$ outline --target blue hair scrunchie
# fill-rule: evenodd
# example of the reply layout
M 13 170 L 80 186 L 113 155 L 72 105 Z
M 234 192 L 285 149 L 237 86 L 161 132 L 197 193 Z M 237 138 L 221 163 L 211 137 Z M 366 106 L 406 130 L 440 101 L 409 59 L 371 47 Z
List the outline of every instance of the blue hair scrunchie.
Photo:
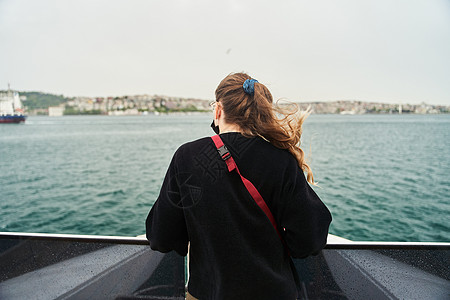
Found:
M 244 81 L 243 88 L 246 94 L 253 95 L 254 93 L 254 83 L 259 81 L 255 80 L 257 79 L 248 79 Z

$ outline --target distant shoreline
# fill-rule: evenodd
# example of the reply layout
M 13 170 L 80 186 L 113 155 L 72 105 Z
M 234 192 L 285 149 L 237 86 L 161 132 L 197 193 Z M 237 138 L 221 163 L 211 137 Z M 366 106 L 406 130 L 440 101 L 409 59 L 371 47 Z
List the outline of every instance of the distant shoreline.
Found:
M 69 98 L 59 95 L 37 92 L 19 92 L 23 104 L 28 115 L 49 115 L 53 116 L 70 115 L 131 115 L 154 114 L 172 114 L 207 113 L 211 111 L 209 105 L 210 101 L 202 99 L 173 97 L 157 95 L 133 95 L 117 97 L 77 97 Z M 450 113 L 450 106 L 440 105 L 433 105 L 424 103 L 416 104 L 369 102 L 353 100 L 339 100 L 341 101 L 305 102 L 292 102 L 286 101 L 286 104 L 292 103 L 297 105 L 304 110 L 310 107 L 312 114 L 346 114 L 350 115 L 371 114 L 446 114 Z M 280 105 L 285 105 L 282 100 Z
M 188 116 L 212 116 L 212 112 L 191 112 L 187 113 L 177 112 L 167 112 L 169 113 L 151 114 L 139 114 L 135 115 L 129 114 L 116 115 L 98 114 L 80 114 L 72 115 L 50 116 L 46 114 L 27 115 L 27 117 L 38 118 L 42 117 L 59 118 L 84 117 L 95 117 L 116 118 L 118 119 L 127 117 L 146 118 L 172 116 L 181 116 L 179 117 Z M 335 116 L 344 118 L 347 117 L 350 119 L 353 117 L 365 117 L 384 116 L 401 117 L 399 116 L 409 117 L 418 116 L 416 117 L 424 116 L 422 117 L 431 116 L 449 116 L 450 113 L 430 114 L 404 113 L 406 114 L 373 113 L 357 114 L 342 114 L 320 113 L 314 113 L 309 116 Z

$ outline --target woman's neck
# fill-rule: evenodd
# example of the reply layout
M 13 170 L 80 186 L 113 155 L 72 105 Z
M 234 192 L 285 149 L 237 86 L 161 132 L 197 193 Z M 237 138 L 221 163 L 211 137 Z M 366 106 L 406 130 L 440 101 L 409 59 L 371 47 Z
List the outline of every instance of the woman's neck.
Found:
M 237 132 L 241 133 L 242 131 L 240 127 L 236 124 L 222 124 L 224 125 L 219 125 L 219 129 L 221 134 L 223 133 L 232 132 Z

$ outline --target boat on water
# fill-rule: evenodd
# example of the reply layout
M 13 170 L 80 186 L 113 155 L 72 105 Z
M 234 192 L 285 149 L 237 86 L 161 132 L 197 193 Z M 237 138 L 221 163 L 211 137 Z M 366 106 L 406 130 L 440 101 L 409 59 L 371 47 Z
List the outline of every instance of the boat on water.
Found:
M 22 103 L 19 96 L 19 93 L 10 89 L 10 85 L 8 83 L 8 89 L 6 92 L 0 93 L 0 123 L 20 123 L 25 122 L 27 116 L 24 115 L 24 111 Z
M 185 284 L 189 280 L 185 258 L 178 255 L 174 251 L 165 254 L 151 250 L 145 237 L 118 237 L 0 232 L 0 299 L 119 299 L 123 300 L 142 299 L 167 299 L 180 300 L 185 299 Z M 299 299 L 450 299 L 450 243 L 434 243 L 356 242 L 329 235 L 327 245 L 318 255 L 302 259 L 294 259 L 294 265 L 299 275 Z

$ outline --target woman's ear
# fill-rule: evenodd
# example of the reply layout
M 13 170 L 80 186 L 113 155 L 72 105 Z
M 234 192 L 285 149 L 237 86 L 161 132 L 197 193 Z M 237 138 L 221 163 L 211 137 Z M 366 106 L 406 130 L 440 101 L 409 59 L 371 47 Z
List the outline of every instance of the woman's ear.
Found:
M 220 118 L 222 114 L 222 109 L 220 104 L 218 103 L 215 108 L 215 114 L 214 118 L 218 121 Z

